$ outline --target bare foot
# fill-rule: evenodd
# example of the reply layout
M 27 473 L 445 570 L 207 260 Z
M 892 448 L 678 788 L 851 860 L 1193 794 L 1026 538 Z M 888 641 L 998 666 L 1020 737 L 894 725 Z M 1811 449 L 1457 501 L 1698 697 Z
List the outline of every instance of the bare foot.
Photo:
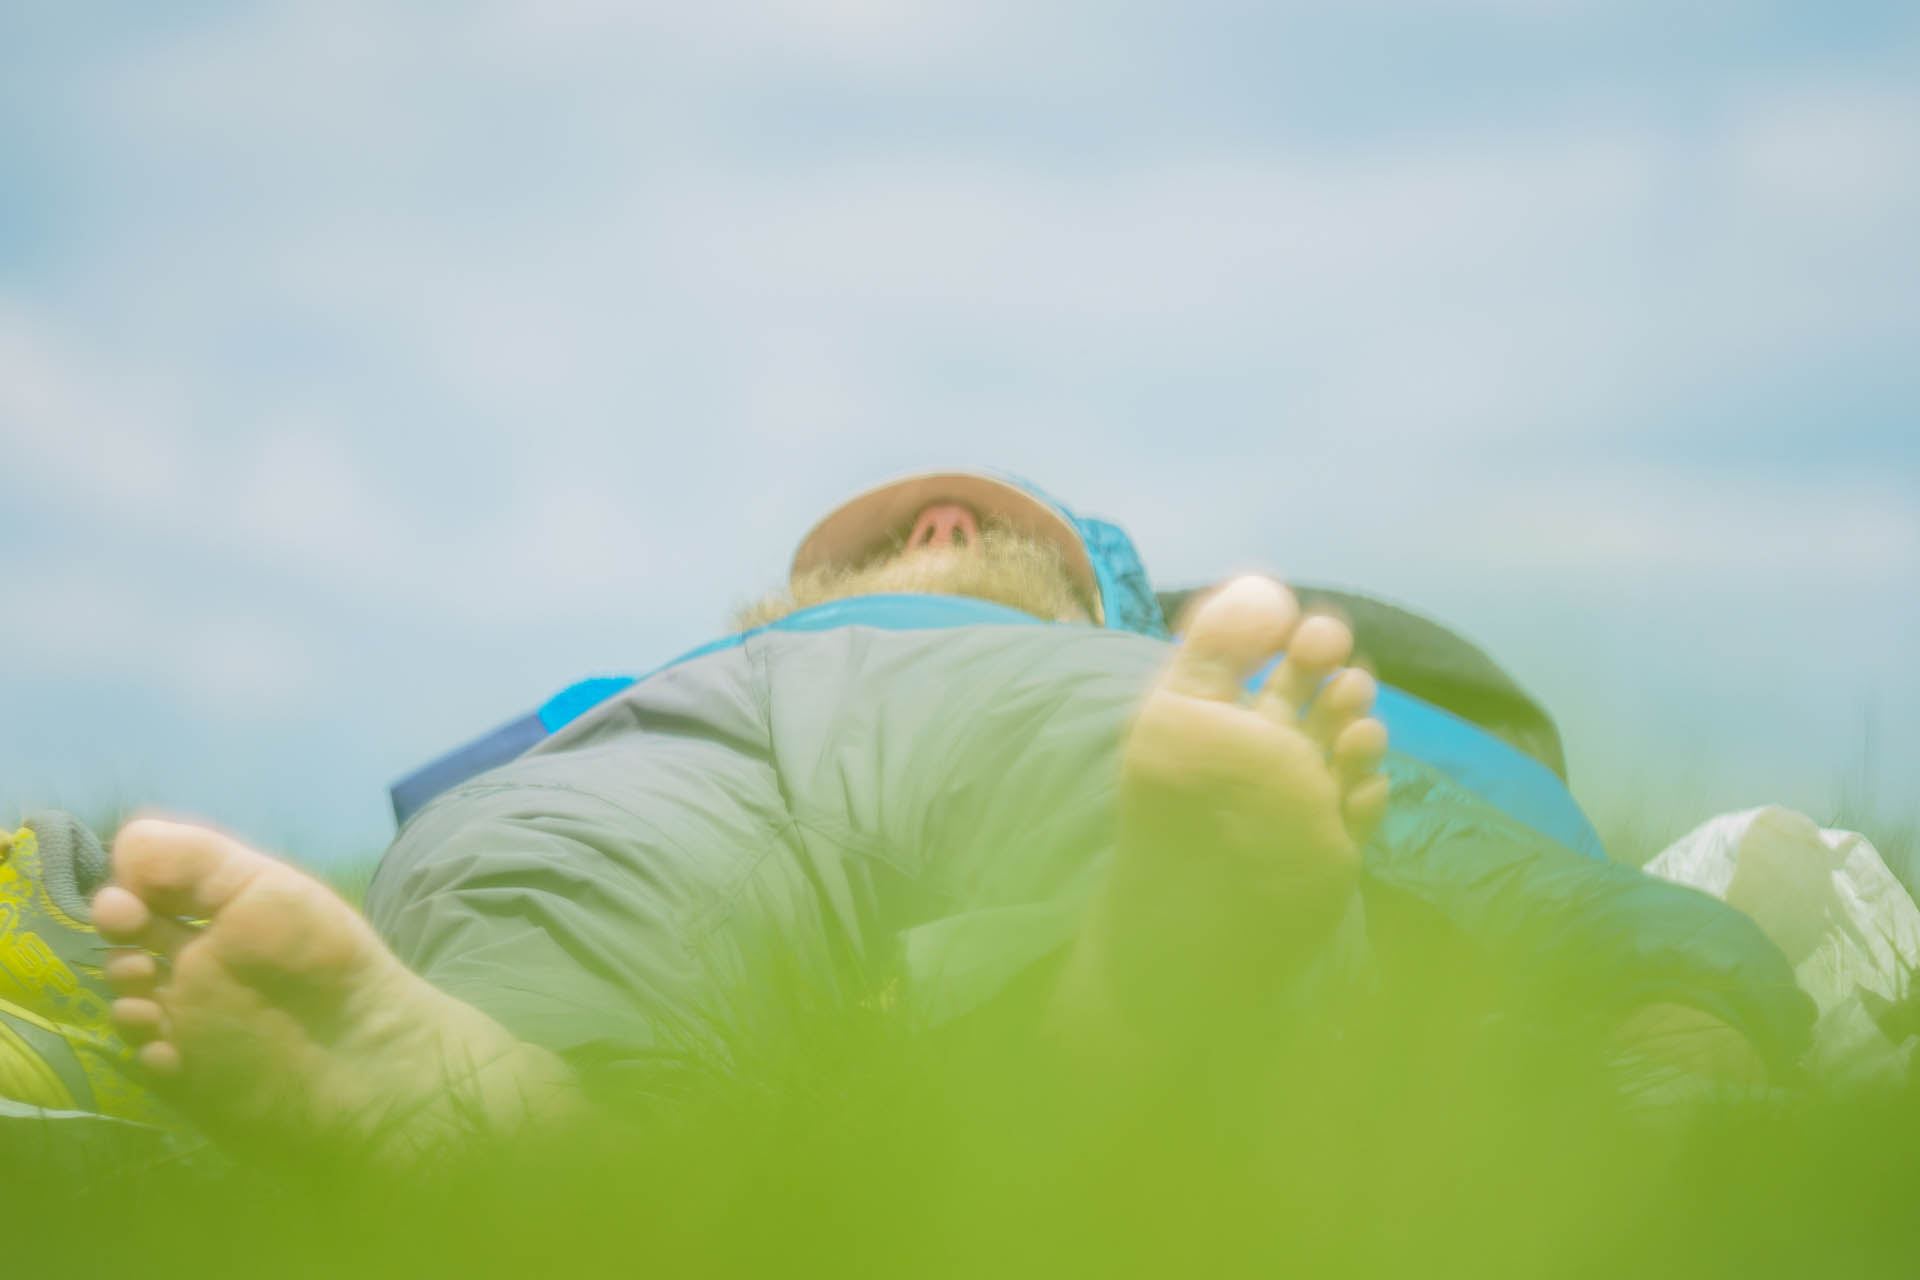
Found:
M 331 1149 L 398 1164 L 446 1146 L 482 1128 L 511 1127 L 567 1092 L 567 1069 L 554 1057 L 519 1041 L 484 1014 L 436 990 L 404 967 L 352 908 L 311 877 L 213 830 L 146 818 L 126 824 L 113 843 L 113 882 L 94 899 L 95 924 L 110 941 L 140 949 L 115 952 L 105 969 L 117 994 L 112 1019 L 160 1090 L 216 1136 L 245 1145 L 298 1150 Z
M 1353 648 L 1349 628 L 1331 617 L 1305 618 L 1287 589 L 1267 578 L 1241 577 L 1227 583 L 1193 610 L 1184 643 L 1142 704 L 1123 754 L 1116 861 L 1062 985 L 1107 1000 L 1112 1014 L 1144 1043 L 1189 1039 L 1204 1018 L 1236 1018 L 1272 996 L 1326 941 L 1351 901 L 1363 841 L 1386 809 L 1385 727 L 1369 715 L 1377 688 L 1368 674 L 1345 666 Z M 1259 693 L 1249 696 L 1246 683 L 1282 649 L 1286 653 Z

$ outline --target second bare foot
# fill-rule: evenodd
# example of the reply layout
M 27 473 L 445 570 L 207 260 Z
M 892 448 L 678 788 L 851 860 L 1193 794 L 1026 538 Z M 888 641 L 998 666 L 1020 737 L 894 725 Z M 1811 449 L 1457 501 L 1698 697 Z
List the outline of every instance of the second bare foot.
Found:
M 1235 1018 L 1274 994 L 1327 940 L 1353 895 L 1361 845 L 1384 811 L 1386 730 L 1370 713 L 1377 686 L 1367 673 L 1348 667 L 1352 633 L 1332 617 L 1302 617 L 1290 592 L 1269 578 L 1241 577 L 1229 582 L 1194 610 L 1184 643 L 1142 703 L 1124 750 L 1115 862 L 1075 963 L 1093 969 L 1119 1017 L 1147 1040 L 1188 1036 L 1204 1018 Z M 1259 692 L 1248 693 L 1247 682 L 1282 650 L 1285 654 Z
M 215 830 L 145 818 L 127 824 L 113 844 L 113 882 L 94 899 L 95 920 L 103 936 L 127 948 L 110 957 L 105 972 L 119 996 L 111 1011 L 114 1022 L 165 1096 L 223 1140 L 299 1151 L 325 1147 L 397 1163 L 453 1142 L 470 1123 L 511 1125 L 567 1089 L 565 1066 L 545 1052 L 524 1044 L 479 1011 L 438 991 L 403 966 L 360 915 L 318 881 Z

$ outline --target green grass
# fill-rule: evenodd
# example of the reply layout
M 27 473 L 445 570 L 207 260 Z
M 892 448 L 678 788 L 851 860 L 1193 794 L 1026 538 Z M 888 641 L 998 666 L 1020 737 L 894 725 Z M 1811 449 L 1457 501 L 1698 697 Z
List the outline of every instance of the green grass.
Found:
M 1791 1098 L 1651 1111 L 1625 1107 L 1609 1089 L 1592 1029 L 1571 1009 L 1520 1022 L 1499 1016 L 1503 991 L 1461 982 L 1469 967 L 1411 966 L 1347 1011 L 1338 1036 L 1304 1025 L 1285 1028 L 1275 1058 L 1187 1079 L 1145 1101 L 1109 1111 L 1035 1045 L 1021 1016 L 925 1034 L 886 1012 L 803 1000 L 773 1039 L 594 1079 L 604 1106 L 590 1126 L 528 1142 L 495 1141 L 431 1172 L 391 1178 L 286 1148 L 244 1165 L 100 1160 L 85 1174 L 1 1165 L 13 1235 L 7 1275 L 540 1276 L 558 1275 L 1341 1276 L 1903 1275 L 1920 1262 L 1920 1227 L 1909 1206 L 1920 1168 L 1920 1099 L 1904 1089 L 1835 1099 L 1814 1088 Z
M 481 1142 L 464 1159 L 399 1177 L 290 1147 L 241 1163 L 208 1154 L 191 1159 L 134 1142 L 67 1143 L 57 1160 L 0 1125 L 0 1179 L 12 1224 L 4 1275 L 543 1276 L 553 1275 L 1332 1276 L 1893 1276 L 1920 1272 L 1920 1221 L 1910 1206 L 1920 1175 L 1920 1098 L 1911 1083 L 1841 1094 L 1819 1080 L 1771 1097 L 1652 1110 L 1626 1106 L 1612 1087 L 1601 1040 L 1581 1009 L 1515 1008 L 1509 988 L 1442 946 L 1416 945 L 1338 1025 L 1287 1028 L 1277 1059 L 1184 1080 L 1143 1103 L 1103 1112 L 1085 1078 L 1066 1077 L 1037 1045 L 1022 1010 L 933 1034 L 871 1007 L 843 1005 L 791 986 L 771 1039 L 720 1038 L 727 1051 L 588 1074 L 602 1106 L 591 1125 L 530 1140 Z M 1640 862 L 1693 824 L 1624 809 L 1597 816 L 1615 855 Z M 1866 833 L 1895 867 L 1913 856 L 1914 827 L 1856 809 L 1823 820 Z M 330 861 L 321 874 L 349 900 L 360 901 L 376 860 Z
M 379 857 L 354 859 L 331 860 L 312 869 L 317 876 L 343 898 L 357 906 L 362 906 L 366 892 L 379 865 Z

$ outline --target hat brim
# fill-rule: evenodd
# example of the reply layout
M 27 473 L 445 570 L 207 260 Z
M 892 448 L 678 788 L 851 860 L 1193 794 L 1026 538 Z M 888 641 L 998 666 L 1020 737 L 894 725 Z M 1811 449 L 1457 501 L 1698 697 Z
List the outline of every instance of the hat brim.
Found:
M 793 578 L 819 568 L 855 565 L 884 550 L 894 538 L 904 534 L 924 507 L 945 500 L 971 507 L 977 518 L 1000 517 L 1012 530 L 1057 549 L 1073 579 L 1091 603 L 1097 624 L 1104 621 L 1101 595 L 1093 566 L 1079 531 L 1060 510 L 1015 484 L 981 472 L 948 471 L 913 474 L 890 481 L 858 494 L 828 514 L 802 540 L 791 564 Z

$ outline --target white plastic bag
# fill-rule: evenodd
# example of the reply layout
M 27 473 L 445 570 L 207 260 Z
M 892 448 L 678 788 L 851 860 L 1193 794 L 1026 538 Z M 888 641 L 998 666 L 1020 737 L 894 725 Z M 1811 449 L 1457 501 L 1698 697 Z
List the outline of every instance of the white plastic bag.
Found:
M 1876 1020 L 1874 1010 L 1907 998 L 1920 965 L 1920 910 L 1868 840 L 1857 833 L 1821 828 L 1803 814 L 1772 806 L 1713 817 L 1647 863 L 1647 872 L 1709 893 L 1746 912 L 1783 951 L 1819 1011 L 1808 1066 L 1831 1077 L 1866 1078 L 1905 1072 L 1916 1042 L 1911 1036 L 1896 1045 Z

